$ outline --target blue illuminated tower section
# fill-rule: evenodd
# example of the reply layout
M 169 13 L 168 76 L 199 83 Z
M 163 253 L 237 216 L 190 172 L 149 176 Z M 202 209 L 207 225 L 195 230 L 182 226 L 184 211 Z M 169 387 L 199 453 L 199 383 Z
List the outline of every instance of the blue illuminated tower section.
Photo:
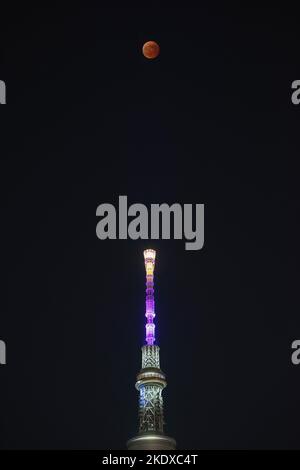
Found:
M 156 252 L 151 249 L 144 250 L 144 257 L 146 273 L 146 343 L 142 348 L 142 366 L 141 370 L 137 376 L 136 387 L 139 393 L 139 431 L 137 436 L 128 441 L 127 446 L 129 450 L 170 450 L 175 449 L 176 445 L 175 440 L 165 435 L 164 430 L 163 400 L 162 393 L 167 384 L 165 374 L 161 371 L 160 366 L 159 346 L 155 345 L 155 326 L 154 322 L 155 316 L 154 285 L 154 273 L 156 257 Z

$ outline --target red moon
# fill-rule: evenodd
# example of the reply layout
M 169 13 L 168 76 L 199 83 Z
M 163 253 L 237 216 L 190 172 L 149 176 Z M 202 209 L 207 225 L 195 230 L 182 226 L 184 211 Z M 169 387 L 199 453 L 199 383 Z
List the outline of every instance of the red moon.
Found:
M 160 48 L 158 44 L 154 41 L 147 41 L 143 46 L 143 47 L 142 51 L 144 56 L 148 59 L 152 59 L 156 58 L 159 54 L 160 52 Z

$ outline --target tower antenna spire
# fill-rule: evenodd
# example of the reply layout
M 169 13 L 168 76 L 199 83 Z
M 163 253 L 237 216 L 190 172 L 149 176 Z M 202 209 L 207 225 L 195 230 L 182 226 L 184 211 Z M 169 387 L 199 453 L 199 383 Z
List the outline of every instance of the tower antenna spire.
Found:
M 156 253 L 153 249 L 149 249 L 144 251 L 144 255 L 146 274 L 146 311 L 145 315 L 147 320 L 146 327 L 146 341 L 147 345 L 153 345 L 155 341 L 155 326 L 154 322 L 155 314 L 154 288 L 154 273 L 155 265 Z
M 155 339 L 155 326 L 154 322 L 155 314 L 154 289 L 154 273 L 156 258 L 156 250 L 148 249 L 144 251 L 144 258 L 146 273 L 146 343 L 142 348 L 142 368 L 137 376 L 136 387 L 139 393 L 139 430 L 138 435 L 128 441 L 127 446 L 129 450 L 171 450 L 176 448 L 176 443 L 174 439 L 169 437 L 164 434 L 164 424 L 163 401 L 162 392 L 167 384 L 165 375 L 160 368 L 160 346 L 154 345 Z

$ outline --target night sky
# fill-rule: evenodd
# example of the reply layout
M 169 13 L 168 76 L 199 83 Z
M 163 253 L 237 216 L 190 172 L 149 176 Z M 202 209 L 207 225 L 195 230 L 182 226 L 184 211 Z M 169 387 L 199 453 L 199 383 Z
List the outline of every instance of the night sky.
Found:
M 0 79 L 7 83 L 7 105 L 0 108 L 1 255 L 0 338 L 7 344 L 7 365 L 0 368 L 0 449 L 125 449 L 126 441 L 138 432 L 138 396 L 133 384 L 141 365 L 140 348 L 144 342 L 145 276 L 142 253 L 146 247 L 157 249 L 156 285 L 157 340 L 161 348 L 161 365 L 168 379 L 165 400 L 166 433 L 176 439 L 179 449 L 299 448 L 300 398 L 300 368 L 291 364 L 291 342 L 300 338 L 299 293 L 300 234 L 299 215 L 299 142 L 300 107 L 291 103 L 291 83 L 300 77 L 299 54 L 300 22 L 295 11 L 276 8 L 267 9 L 187 8 L 129 8 L 63 7 L 54 3 L 51 8 L 22 7 L 1 12 L 0 53 Z M 119 195 L 127 195 L 130 203 L 205 203 L 205 247 L 199 251 L 186 251 L 184 241 L 98 240 L 96 236 L 96 207 L 102 203 L 117 204 Z M 162 47 L 160 57 L 147 61 L 141 53 L 142 44 L 152 38 Z

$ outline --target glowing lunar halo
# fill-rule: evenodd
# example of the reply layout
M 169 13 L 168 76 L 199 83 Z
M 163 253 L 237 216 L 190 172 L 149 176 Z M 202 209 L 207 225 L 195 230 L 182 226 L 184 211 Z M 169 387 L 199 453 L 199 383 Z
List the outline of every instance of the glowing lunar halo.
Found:
M 144 56 L 148 59 L 152 59 L 156 58 L 159 54 L 160 52 L 160 48 L 158 44 L 154 41 L 147 41 L 143 46 L 143 47 L 142 51 Z

